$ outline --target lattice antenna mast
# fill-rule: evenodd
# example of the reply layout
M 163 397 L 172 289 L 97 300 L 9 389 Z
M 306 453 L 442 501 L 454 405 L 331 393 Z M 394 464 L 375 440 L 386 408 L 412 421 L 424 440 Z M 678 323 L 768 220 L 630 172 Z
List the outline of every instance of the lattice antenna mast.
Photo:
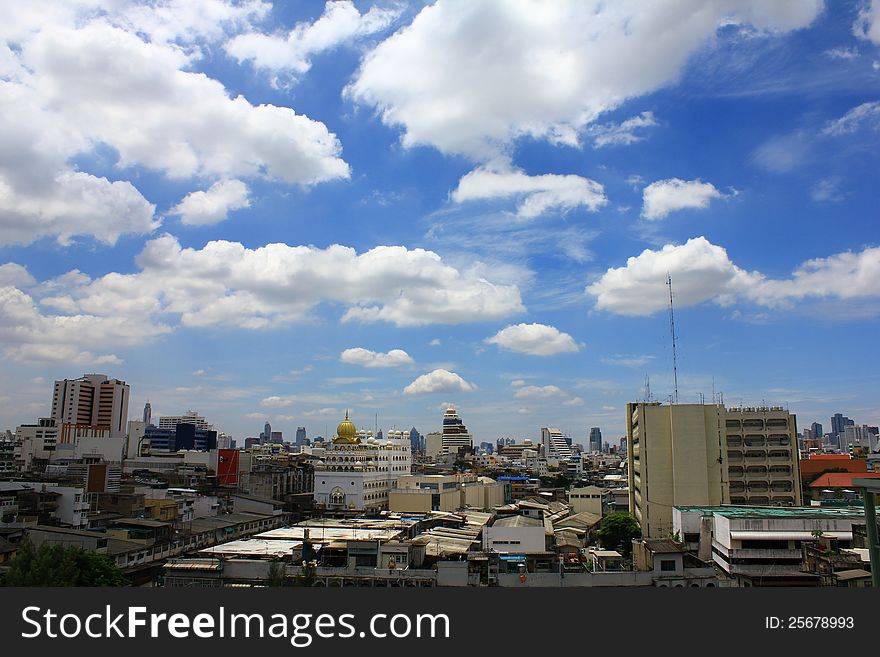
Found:
M 672 344 L 673 371 L 674 383 L 674 388 L 673 403 L 678 403 L 677 365 L 676 350 L 676 341 L 674 317 L 673 288 L 672 287 L 671 277 L 667 271 L 667 278 L 666 282 L 669 289 L 669 299 L 670 325 Z

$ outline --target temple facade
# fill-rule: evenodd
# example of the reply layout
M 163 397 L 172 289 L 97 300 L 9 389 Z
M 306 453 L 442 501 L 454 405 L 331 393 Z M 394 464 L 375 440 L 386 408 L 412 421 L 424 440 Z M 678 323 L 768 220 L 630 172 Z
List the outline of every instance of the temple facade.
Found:
M 380 440 L 368 431 L 358 431 L 346 413 L 345 419 L 337 426 L 337 435 L 325 447 L 319 460 L 315 462 L 314 498 L 317 508 L 360 511 L 379 511 L 388 509 L 388 492 L 396 486 L 397 478 L 411 473 L 412 462 L 409 432 L 392 430 Z

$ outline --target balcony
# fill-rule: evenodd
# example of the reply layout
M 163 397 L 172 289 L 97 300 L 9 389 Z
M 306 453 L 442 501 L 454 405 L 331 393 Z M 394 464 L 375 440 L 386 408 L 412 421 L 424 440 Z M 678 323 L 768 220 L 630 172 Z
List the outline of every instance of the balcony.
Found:
M 742 466 L 729 466 L 728 471 L 729 477 L 736 478 L 742 477 L 744 474 L 744 470 Z
M 790 446 L 791 442 L 790 437 L 786 434 L 771 434 L 768 438 L 768 445 L 772 447 L 786 447 Z
M 790 478 L 792 475 L 791 468 L 788 466 L 774 466 L 770 468 L 770 474 L 771 478 Z
M 736 435 L 727 435 L 727 447 L 735 447 L 737 448 L 742 447 L 743 442 L 742 441 L 742 436 Z
M 753 447 L 766 447 L 766 438 L 762 435 L 754 434 L 750 434 L 745 436 L 745 440 L 744 440 L 746 447 L 752 448 Z
M 757 496 L 753 495 L 749 495 L 748 500 L 748 504 L 767 506 L 770 502 L 769 497 L 760 495 Z
M 768 491 L 769 485 L 767 481 L 750 481 L 748 485 L 748 490 L 750 493 L 755 492 L 759 492 L 763 493 Z
M 766 450 L 760 449 L 752 450 L 746 452 L 745 456 L 746 460 L 766 460 L 767 456 Z
M 740 451 L 733 450 L 728 450 L 727 454 L 727 458 L 729 463 L 741 463 L 743 460 L 743 453 Z
M 768 474 L 766 466 L 750 466 L 746 471 L 746 479 L 748 480 L 761 479 L 766 480 Z
M 769 452 L 769 459 L 772 461 L 791 461 L 791 452 L 787 450 L 773 450 Z

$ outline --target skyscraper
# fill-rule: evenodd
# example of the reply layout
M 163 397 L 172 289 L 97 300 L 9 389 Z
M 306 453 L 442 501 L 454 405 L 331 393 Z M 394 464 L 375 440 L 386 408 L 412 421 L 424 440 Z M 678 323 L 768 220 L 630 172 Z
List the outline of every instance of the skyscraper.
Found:
M 823 437 L 824 433 L 822 424 L 815 422 L 813 422 L 810 427 L 813 438 L 821 439 Z
M 145 403 L 143 414 L 143 420 L 145 427 L 152 425 L 151 416 L 151 405 L 149 401 Z
M 264 430 L 260 435 L 261 443 L 265 444 L 271 442 L 272 432 L 271 426 L 267 419 L 264 425 Z
M 454 406 L 451 406 L 445 410 L 442 422 L 442 453 L 453 453 L 465 448 L 473 448 L 473 442 L 472 437 L 458 415 Z
M 541 430 L 541 442 L 544 448 L 544 453 L 547 457 L 564 458 L 570 457 L 572 453 L 569 443 L 566 441 L 562 431 L 556 428 L 543 427 Z
M 412 452 L 420 452 L 424 451 L 424 447 L 422 444 L 422 438 L 420 434 L 415 427 L 412 427 L 409 433 L 410 437 L 411 449 Z
M 305 427 L 298 427 L 296 431 L 295 444 L 299 446 L 305 445 L 307 437 L 306 435 L 306 431 Z
M 52 416 L 59 424 L 64 423 L 85 425 L 109 428 L 112 437 L 117 437 L 125 434 L 128 417 L 128 407 L 130 395 L 130 387 L 123 381 L 109 378 L 103 374 L 86 374 L 77 379 L 55 380 L 52 404 Z
M 601 431 L 599 427 L 593 427 L 590 429 L 589 444 L 589 451 L 595 453 L 602 452 L 602 436 Z

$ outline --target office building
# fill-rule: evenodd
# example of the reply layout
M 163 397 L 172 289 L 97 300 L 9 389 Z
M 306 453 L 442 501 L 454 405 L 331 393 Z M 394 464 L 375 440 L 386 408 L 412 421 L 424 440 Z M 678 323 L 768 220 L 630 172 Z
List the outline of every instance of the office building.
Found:
M 201 430 L 208 431 L 213 430 L 213 425 L 207 423 L 205 417 L 201 416 L 195 411 L 190 410 L 181 416 L 163 416 L 159 418 L 158 429 L 174 430 L 178 424 L 190 424 Z
M 454 406 L 451 406 L 445 410 L 442 422 L 442 454 L 455 453 L 463 449 L 472 450 L 473 446 L 473 438 L 458 415 Z
M 549 428 L 545 427 L 541 429 L 541 442 L 544 448 L 544 455 L 548 458 L 568 459 L 572 454 L 572 451 L 561 430 L 557 428 Z
M 306 428 L 304 427 L 297 427 L 295 438 L 295 445 L 300 446 L 306 445 L 307 441 Z
M 103 374 L 87 374 L 77 379 L 55 380 L 51 415 L 59 426 L 63 423 L 109 428 L 113 437 L 124 436 L 128 414 L 128 407 L 130 395 L 130 387 L 123 381 L 112 379 Z
M 646 538 L 667 537 L 672 531 L 672 507 L 677 506 L 713 506 L 724 504 L 794 506 L 802 504 L 796 436 L 796 418 L 781 407 L 727 408 L 721 405 L 685 404 L 632 403 L 627 405 L 627 453 L 631 511 L 639 521 Z
M 590 429 L 589 442 L 589 451 L 596 453 L 603 451 L 603 444 L 601 431 L 599 427 L 593 427 Z
M 151 410 L 151 406 L 150 402 L 146 402 L 144 407 L 143 414 L 143 422 L 145 426 L 150 426 L 152 423 Z

